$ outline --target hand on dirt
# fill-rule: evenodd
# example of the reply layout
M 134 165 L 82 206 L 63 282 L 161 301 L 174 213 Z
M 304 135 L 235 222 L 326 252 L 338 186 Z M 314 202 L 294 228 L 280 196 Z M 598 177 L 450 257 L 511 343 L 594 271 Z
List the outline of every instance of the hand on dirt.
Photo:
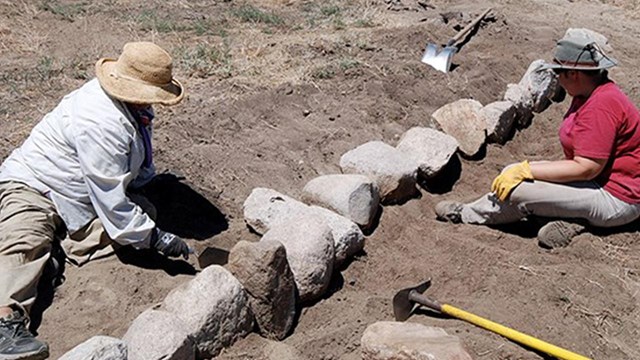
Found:
M 182 256 L 186 261 L 189 257 L 189 254 L 195 253 L 181 238 L 174 234 L 156 228 L 151 243 L 152 247 L 161 252 L 166 256 L 173 257 L 177 257 Z
M 533 176 L 528 162 L 526 160 L 516 165 L 510 166 L 494 179 L 492 183 L 491 191 L 494 192 L 500 201 L 505 201 L 513 189 L 525 180 L 533 180 Z

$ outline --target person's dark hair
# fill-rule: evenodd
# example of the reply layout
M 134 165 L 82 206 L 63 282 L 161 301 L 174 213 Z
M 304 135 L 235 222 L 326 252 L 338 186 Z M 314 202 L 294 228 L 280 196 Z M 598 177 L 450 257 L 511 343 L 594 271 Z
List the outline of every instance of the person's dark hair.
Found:
M 588 70 L 577 70 L 571 69 L 561 68 L 559 69 L 553 69 L 554 73 L 557 75 L 571 71 L 578 71 L 586 75 L 593 81 L 597 83 L 603 83 L 609 80 L 608 75 L 608 69 Z
M 606 69 L 600 69 L 596 70 L 579 70 L 583 73 L 588 76 L 592 78 L 600 77 L 604 78 L 608 78 L 608 70 Z

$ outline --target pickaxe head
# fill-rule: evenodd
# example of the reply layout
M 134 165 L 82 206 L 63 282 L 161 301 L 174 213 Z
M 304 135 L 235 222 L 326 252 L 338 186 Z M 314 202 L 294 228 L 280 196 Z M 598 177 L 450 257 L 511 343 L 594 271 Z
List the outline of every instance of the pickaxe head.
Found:
M 424 293 L 431 284 L 431 278 L 422 283 L 417 286 L 408 288 L 401 290 L 394 296 L 393 301 L 393 306 L 394 314 L 396 321 L 404 321 L 410 317 L 412 312 L 414 308 L 415 302 L 410 299 L 410 293 L 414 291 L 420 294 Z

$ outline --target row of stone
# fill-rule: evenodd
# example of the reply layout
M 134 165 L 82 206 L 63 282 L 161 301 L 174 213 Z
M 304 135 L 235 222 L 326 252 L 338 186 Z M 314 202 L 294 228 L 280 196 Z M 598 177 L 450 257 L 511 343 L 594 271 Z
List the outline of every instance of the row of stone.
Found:
M 518 84 L 509 84 L 503 100 L 494 102 L 484 106 L 479 102 L 471 99 L 462 99 L 444 106 L 435 111 L 432 116 L 444 132 L 454 137 L 459 142 L 459 149 L 462 154 L 471 157 L 475 156 L 486 142 L 494 142 L 504 144 L 517 128 L 523 128 L 529 126 L 533 118 L 533 114 L 542 112 L 554 101 L 563 101 L 565 93 L 552 71 L 540 69 L 546 63 L 542 60 L 534 60 Z
M 168 294 L 162 303 L 154 308 L 146 310 L 135 319 L 122 339 L 103 336 L 93 337 L 62 356 L 60 360 L 79 360 L 83 359 L 104 360 L 147 360 L 152 359 L 183 360 L 207 359 L 217 355 L 222 349 L 252 331 L 254 324 L 254 317 L 248 303 L 249 299 L 242 285 L 230 272 L 221 266 L 214 265 L 206 268 L 190 281 L 178 287 Z
M 431 359 L 449 359 L 468 360 L 472 359 L 459 338 L 448 334 L 443 329 L 414 323 L 384 322 L 378 322 L 368 326 L 361 339 L 360 343 L 363 360 Z M 136 348 L 119 339 L 105 336 L 97 336 L 92 338 L 63 356 L 59 360 L 124 360 L 138 358 L 143 358 L 147 360 L 156 359 L 193 359 L 192 352 L 188 351 L 188 344 L 182 347 L 181 351 L 170 357 L 165 357 L 166 352 L 163 353 L 161 349 L 147 353 L 144 357 L 137 356 Z M 268 355 L 268 359 L 281 359 L 284 352 L 290 360 L 302 359 L 297 350 L 285 348 L 281 353 Z M 143 317 L 159 317 L 153 312 L 145 312 Z M 172 325 L 166 322 L 157 324 L 163 326 Z M 157 340 L 152 338 L 152 343 L 157 344 Z M 172 342 L 171 338 L 166 340 Z
M 212 357 L 257 327 L 261 334 L 271 339 L 282 339 L 290 332 L 296 314 L 297 302 L 308 303 L 321 298 L 328 288 L 333 272 L 364 248 L 365 239 L 362 229 L 372 229 L 381 204 L 401 203 L 416 195 L 416 181 L 418 177 L 429 178 L 438 175 L 458 149 L 460 143 L 453 137 L 434 129 L 417 127 L 406 131 L 395 148 L 377 140 L 364 144 L 344 154 L 340 160 L 341 174 L 320 176 L 310 181 L 303 189 L 303 203 L 271 189 L 255 188 L 243 204 L 246 224 L 263 238 L 257 243 L 241 241 L 230 251 L 228 267 L 209 266 L 193 279 L 172 291 L 158 308 L 147 310 L 135 319 L 122 340 L 105 337 L 96 337 L 74 349 L 61 359 L 68 360 L 86 358 L 89 353 L 96 359 L 199 359 Z M 447 105 L 432 115 L 446 131 L 445 119 L 455 119 L 461 123 L 470 123 L 468 109 L 477 109 L 476 104 L 470 100 Z
M 432 117 L 444 132 L 454 137 L 459 142 L 459 149 L 462 154 L 471 157 L 475 156 L 486 142 L 491 142 L 503 144 L 510 138 L 516 128 L 520 129 L 528 127 L 531 123 L 535 113 L 540 113 L 547 109 L 553 102 L 560 102 L 564 100 L 566 93 L 551 70 L 543 68 L 545 60 L 535 60 L 530 65 L 518 84 L 508 84 L 503 100 L 494 102 L 484 106 L 479 102 L 471 99 L 462 99 L 444 106 L 434 112 Z M 606 37 L 601 34 L 585 28 L 569 28 L 566 32 L 565 36 L 590 39 L 607 52 L 611 50 Z
M 381 204 L 401 203 L 416 195 L 416 181 L 418 177 L 429 178 L 438 174 L 458 149 L 459 143 L 454 137 L 430 128 L 415 127 L 406 132 L 395 147 L 379 141 L 366 143 L 344 154 L 340 160 L 341 174 L 319 176 L 304 186 L 302 202 L 271 189 L 255 188 L 243 204 L 246 224 L 263 238 L 257 243 L 241 241 L 231 250 L 227 269 L 217 266 L 208 267 L 193 279 L 172 291 L 160 307 L 143 312 L 132 324 L 122 340 L 105 337 L 96 337 L 74 349 L 62 358 L 66 360 L 85 358 L 88 353 L 98 360 L 97 354 L 108 354 L 113 359 L 191 359 L 212 357 L 257 326 L 262 335 L 274 339 L 282 339 L 290 332 L 296 314 L 297 302 L 308 303 L 321 298 L 328 288 L 333 272 L 365 247 L 363 229 L 372 229 Z M 446 131 L 446 119 L 455 119 L 462 123 L 470 123 L 469 109 L 479 109 L 472 100 L 462 100 L 439 109 L 433 116 Z
M 564 96 L 554 75 L 548 71 L 538 71 L 543 61 L 533 62 L 519 83 L 509 85 L 503 101 L 495 102 L 484 107 L 474 100 L 461 100 L 438 109 L 432 116 L 444 131 L 418 127 L 408 130 L 402 137 L 396 147 L 377 141 L 366 143 L 344 154 L 340 160 L 341 174 L 320 176 L 310 181 L 303 189 L 302 202 L 270 189 L 255 188 L 245 202 L 243 210 L 246 224 L 263 238 L 257 243 L 241 241 L 230 252 L 227 269 L 215 265 L 206 268 L 190 281 L 173 290 L 158 307 L 144 312 L 133 322 L 122 340 L 106 337 L 94 337 L 63 356 L 63 360 L 88 359 L 201 359 L 216 356 L 221 350 L 256 328 L 263 336 L 278 340 L 283 339 L 291 330 L 299 303 L 308 303 L 321 298 L 326 292 L 333 272 L 364 248 L 365 237 L 362 231 L 374 228 L 380 205 L 401 203 L 417 195 L 416 183 L 418 176 L 427 179 L 435 176 L 445 167 L 457 150 L 468 156 L 474 156 L 486 141 L 505 142 L 515 126 L 527 127 L 533 116 Z M 373 325 L 362 339 L 363 355 L 366 359 L 384 358 L 387 337 L 380 327 L 396 333 L 395 324 Z M 391 345 L 400 341 L 391 339 Z M 382 337 L 371 334 L 382 333 Z

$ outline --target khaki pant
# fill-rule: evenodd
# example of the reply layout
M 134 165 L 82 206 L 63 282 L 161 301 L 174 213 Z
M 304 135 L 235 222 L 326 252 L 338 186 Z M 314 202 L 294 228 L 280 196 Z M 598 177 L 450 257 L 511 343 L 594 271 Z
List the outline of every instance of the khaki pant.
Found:
M 582 219 L 587 221 L 590 225 L 598 227 L 614 227 L 629 223 L 637 219 L 640 215 L 640 204 L 629 204 L 613 196 L 593 181 L 561 184 L 539 181 L 525 181 L 518 185 L 513 191 L 507 201 L 501 202 L 492 194 L 487 194 L 475 201 L 464 205 L 461 212 L 461 218 L 463 223 L 492 225 L 512 223 L 531 215 L 550 218 L 573 219 Z
M 57 241 L 56 236 L 65 225 L 57 213 L 54 205 L 49 199 L 27 185 L 17 182 L 2 182 L 0 186 L 0 306 L 17 306 L 28 312 L 36 297 L 38 282 L 49 257 L 53 242 Z M 76 265 L 81 265 L 93 259 L 110 255 L 118 245 L 109 238 L 104 229 L 100 220 L 96 218 L 83 228 L 66 238 L 62 244 L 69 259 Z M 140 205 L 153 219 L 156 215 L 156 211 L 152 204 L 143 196 L 135 194 L 129 194 L 130 199 Z
M 49 256 L 56 231 L 62 224 L 62 220 L 57 214 L 53 203 L 47 198 L 28 186 L 17 182 L 5 182 L 0 184 L 0 306 L 19 305 L 27 311 L 35 300 L 38 281 Z

